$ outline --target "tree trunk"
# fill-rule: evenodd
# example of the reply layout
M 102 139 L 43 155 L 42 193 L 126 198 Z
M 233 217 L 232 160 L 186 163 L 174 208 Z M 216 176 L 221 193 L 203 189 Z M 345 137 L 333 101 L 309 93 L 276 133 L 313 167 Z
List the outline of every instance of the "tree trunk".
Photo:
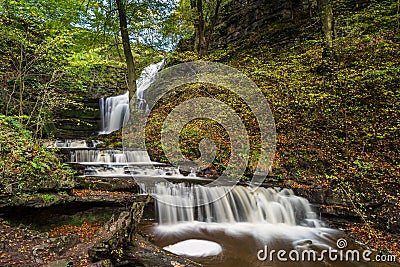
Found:
M 216 3 L 216 4 L 213 17 L 212 17 L 210 26 L 209 27 L 208 34 L 206 38 L 206 49 L 208 52 L 209 45 L 211 41 L 211 38 L 214 32 L 214 29 L 218 20 L 219 12 L 219 11 L 221 4 L 222 0 L 217 0 Z
M 127 66 L 127 81 L 129 93 L 129 99 L 134 98 L 136 93 L 136 83 L 135 66 L 131 49 L 128 30 L 126 14 L 125 5 L 124 0 L 116 0 L 117 7 L 118 11 L 120 25 L 120 29 L 123 46 L 124 53 Z
M 199 53 L 201 56 L 205 56 L 207 53 L 207 42 L 205 36 L 205 25 L 203 9 L 203 1 L 201 0 L 197 0 L 197 4 L 198 22 L 198 31 Z
M 194 42 L 193 51 L 197 53 L 198 53 L 199 49 L 199 44 L 198 39 L 199 33 L 198 28 L 199 30 L 198 23 L 198 16 L 195 16 L 194 21 L 194 27 L 195 31 L 194 36 Z M 193 12 L 194 11 L 195 11 L 197 15 L 196 0 L 190 0 L 190 6 Z
M 325 38 L 325 42 L 326 52 L 330 53 L 333 47 L 333 27 L 334 21 L 331 0 L 318 0 L 318 7 L 319 7 L 322 26 L 322 30 L 324 34 Z
M 210 41 L 211 41 L 211 37 L 214 31 L 214 29 L 218 19 L 219 11 L 222 1 L 223 0 L 216 0 L 215 5 L 214 13 L 208 22 L 208 27 L 206 27 L 206 21 L 204 16 L 203 1 L 201 0 L 191 0 L 190 3 L 192 9 L 194 9 L 197 15 L 195 19 L 195 36 L 194 51 L 198 53 L 202 56 L 207 55 Z

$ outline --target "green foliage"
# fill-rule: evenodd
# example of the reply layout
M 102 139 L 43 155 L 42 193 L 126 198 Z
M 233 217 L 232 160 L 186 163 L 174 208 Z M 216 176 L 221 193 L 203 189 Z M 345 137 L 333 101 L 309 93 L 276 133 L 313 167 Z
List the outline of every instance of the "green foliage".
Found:
M 163 26 L 162 31 L 165 37 L 168 37 L 175 41 L 175 43 L 181 42 L 180 45 L 186 41 L 193 42 L 188 49 L 193 50 L 194 39 L 196 32 L 196 26 L 198 23 L 198 12 L 195 6 L 196 1 L 184 0 L 179 0 L 176 7 L 173 12 L 170 13 Z M 203 14 L 206 36 L 214 35 L 214 29 L 213 20 L 215 16 L 217 3 L 219 1 L 213 0 L 202 0 Z M 222 0 L 220 3 L 217 14 L 219 15 L 227 9 L 226 6 L 232 1 L 226 0 Z
M 180 39 L 184 38 L 188 38 L 193 35 L 195 30 L 193 20 L 194 22 L 195 13 L 192 9 L 190 5 L 190 1 L 186 0 L 180 0 L 177 6 L 174 10 L 169 16 L 165 22 L 162 29 L 164 36 L 168 36 L 173 39 L 177 43 Z
M 52 136 L 59 120 L 65 110 L 85 112 L 89 111 L 80 103 L 82 98 L 94 98 L 112 94 L 117 94 L 126 90 L 125 73 L 125 64 L 123 59 L 117 21 L 113 16 L 115 9 L 103 2 L 88 2 L 86 7 L 80 2 L 70 0 L 62 2 L 34 1 L 4 1 L 0 3 L 0 34 L 2 38 L 0 42 L 0 114 L 13 115 L 20 117 L 27 116 L 24 122 L 27 127 L 32 130 L 34 138 Z M 144 12 L 153 9 L 164 13 L 169 7 L 150 1 L 141 4 L 132 2 L 128 8 L 128 12 L 142 14 L 131 20 L 131 25 L 142 22 L 146 20 L 155 22 L 156 18 L 155 12 Z M 136 58 L 137 74 L 148 64 L 159 61 L 163 56 L 158 50 L 138 43 L 133 50 L 134 57 Z M 132 30 L 140 31 L 145 27 L 133 26 Z M 74 125 L 85 123 L 80 121 L 68 122 Z M 152 21 L 149 14 L 155 15 Z M 86 9 L 91 10 L 89 16 Z M 146 25 L 150 27 L 155 25 Z
M 19 122 L 20 118 L 3 116 L 5 115 L 0 115 L 0 132 L 2 133 L 0 137 L 0 160 L 0 195 L 17 194 L 27 192 L 34 192 L 37 190 L 57 190 L 61 188 L 69 188 L 74 185 L 73 172 L 68 166 L 61 164 L 58 157 L 43 147 L 33 142 L 31 132 L 27 131 Z
M 147 46 L 155 47 L 162 50 L 169 50 L 173 44 L 175 40 L 168 38 L 164 35 L 162 29 L 165 21 L 176 5 L 176 1 L 150 0 L 142 0 L 138 1 L 123 1 L 128 19 L 128 30 L 133 43 L 138 44 L 143 44 Z M 81 17 L 82 22 L 91 30 L 97 33 L 97 38 L 93 39 L 106 44 L 114 43 L 117 39 L 120 43 L 119 33 L 120 29 L 119 24 L 115 1 L 103 1 L 97 0 L 95 1 L 90 1 L 86 7 L 88 12 Z
M 376 19 L 372 24 L 380 31 L 356 37 L 350 34 L 337 39 L 335 44 L 336 54 L 334 58 L 323 58 L 322 40 L 311 31 L 306 35 L 301 29 L 302 25 L 295 25 L 290 22 L 278 22 L 262 32 L 251 35 L 248 40 L 238 42 L 227 49 L 214 52 L 209 58 L 228 64 L 241 70 L 254 80 L 265 94 L 273 110 L 277 126 L 279 146 L 276 165 L 277 171 L 289 176 L 295 176 L 299 169 L 305 171 L 300 173 L 314 176 L 322 173 L 339 172 L 349 177 L 349 161 L 354 162 L 357 172 L 362 171 L 367 177 L 383 176 L 387 178 L 399 176 L 399 163 L 394 155 L 398 153 L 399 109 L 398 79 L 399 75 L 399 44 L 397 39 L 393 39 L 396 30 L 386 25 L 393 26 L 392 19 L 386 15 L 396 12 L 396 6 L 391 4 L 391 12 L 387 11 L 389 7 L 385 5 L 384 12 L 377 12 L 383 8 L 377 1 L 366 8 L 353 15 L 345 14 L 346 20 L 351 20 L 360 15 L 366 16 L 370 13 L 375 14 Z M 274 46 L 275 40 L 264 36 L 277 36 L 281 32 L 297 32 L 301 32 L 305 41 Z M 390 21 L 382 26 L 374 24 L 384 20 Z M 359 32 L 356 24 L 353 32 Z M 339 17 L 338 24 L 343 24 Z M 342 34 L 340 26 L 337 31 Z
M 281 30 L 271 28 L 250 37 L 250 42 L 231 47 L 229 57 L 220 51 L 213 55 L 221 56 L 221 61 L 242 70 L 255 81 L 264 93 L 272 108 L 276 122 L 278 141 L 277 153 L 273 173 L 286 178 L 302 180 L 306 177 L 315 177 L 315 183 L 322 185 L 325 180 L 325 175 L 332 175 L 338 179 L 329 182 L 333 188 L 337 188 L 346 198 L 350 198 L 366 219 L 378 222 L 372 211 L 371 206 L 391 202 L 399 190 L 400 164 L 397 156 L 400 152 L 399 134 L 400 130 L 400 96 L 398 88 L 400 73 L 400 51 L 397 1 L 372 1 L 369 5 L 351 13 L 343 8 L 354 8 L 350 5 L 335 8 L 337 38 L 334 43 L 334 55 L 330 57 L 323 57 L 322 37 L 310 31 L 301 30 L 307 24 L 295 25 L 290 22 L 280 24 Z M 287 32 L 287 28 L 292 30 L 300 28 L 304 41 L 298 42 L 290 42 L 286 45 L 275 46 L 272 39 L 265 41 L 265 36 L 276 36 L 276 32 Z M 257 47 L 251 46 L 252 42 L 258 43 Z M 392 216 L 390 211 L 385 217 Z M 398 203 L 393 206 L 398 210 Z M 391 223 L 395 223 L 392 217 Z
M 396 0 L 385 0 L 381 1 L 373 0 L 360 4 L 356 1 L 341 0 L 339 1 L 333 1 L 336 15 L 336 25 L 338 32 L 337 32 L 339 36 L 350 36 L 348 35 L 361 36 L 367 34 L 373 34 L 378 32 L 395 31 L 400 31 L 400 21 L 399 2 Z
M 73 34 L 67 28 L 55 28 L 53 24 L 40 23 L 36 19 L 29 20 L 23 17 L 17 17 L 18 14 L 8 14 L 6 15 L 0 15 L 1 26 L 0 31 L 3 38 L 0 42 L 0 47 L 3 52 L 0 56 L 1 91 L 0 110 L 2 114 L 18 115 L 19 117 L 26 116 L 25 124 L 34 131 L 34 137 L 42 134 L 45 126 L 52 121 L 52 115 L 54 111 L 62 109 L 73 102 L 68 99 L 65 94 L 61 93 L 64 88 L 62 85 L 65 81 L 67 58 L 70 54 L 69 50 L 73 43 Z
M 40 197 L 43 201 L 45 205 L 45 206 L 49 206 L 55 203 L 60 200 L 60 197 L 56 195 L 43 193 L 42 194 L 38 193 L 40 194 L 36 194 L 35 196 Z

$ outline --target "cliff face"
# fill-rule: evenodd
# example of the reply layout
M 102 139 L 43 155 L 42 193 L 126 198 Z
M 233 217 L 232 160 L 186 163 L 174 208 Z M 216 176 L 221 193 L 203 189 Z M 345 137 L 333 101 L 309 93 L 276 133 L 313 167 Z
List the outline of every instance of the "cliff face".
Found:
M 244 37 L 253 31 L 261 27 L 268 27 L 268 23 L 274 21 L 281 19 L 294 19 L 316 4 L 312 1 L 292 0 L 239 0 L 237 1 L 232 1 L 226 5 L 220 15 L 219 22 L 215 29 L 210 46 L 210 50 L 226 47 L 226 45 L 232 42 Z
M 317 0 L 232 0 L 220 7 L 218 19 L 210 39 L 209 52 L 218 49 L 226 48 L 229 43 L 233 42 L 245 37 L 250 33 L 259 29 L 267 27 L 272 23 L 281 20 L 291 20 L 296 21 L 300 18 L 312 14 L 316 14 L 317 4 Z M 186 51 L 194 51 L 195 43 L 195 38 L 193 35 L 191 38 L 181 39 L 177 47 L 177 51 L 181 52 Z M 208 34 L 206 28 L 206 35 Z
M 53 128 L 54 136 L 59 139 L 66 139 L 85 138 L 93 135 L 97 133 L 100 129 L 100 119 L 99 100 L 96 98 L 78 98 L 72 100 L 79 104 L 80 108 L 75 107 L 71 107 L 65 110 L 60 111 L 55 114 L 56 117 L 61 119 L 55 121 Z

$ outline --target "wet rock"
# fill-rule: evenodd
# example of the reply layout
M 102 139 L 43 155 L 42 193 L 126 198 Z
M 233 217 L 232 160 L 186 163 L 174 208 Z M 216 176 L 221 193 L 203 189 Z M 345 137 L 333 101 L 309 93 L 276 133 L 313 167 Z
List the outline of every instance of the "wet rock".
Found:
M 111 261 L 112 260 L 107 259 L 106 260 L 102 260 L 95 263 L 89 266 L 92 267 L 114 267 L 114 266 Z
M 71 264 L 73 264 L 70 260 L 66 259 L 60 259 L 62 260 L 58 260 L 50 263 L 50 264 L 44 266 L 47 267 L 70 267 L 74 266 Z
M 35 263 L 42 265 L 43 264 L 43 260 L 40 258 L 36 258 L 34 259 Z
M 117 262 L 122 262 L 125 256 L 124 249 L 127 246 L 134 243 L 134 237 L 136 234 L 136 228 L 142 217 L 144 208 L 149 200 L 149 197 L 146 202 L 137 202 L 133 203 L 129 211 L 130 212 L 121 212 L 121 213 L 116 221 L 113 220 L 108 223 L 100 230 L 98 235 L 104 237 L 92 247 L 88 251 L 91 262 L 97 262 L 103 260 L 111 259 Z
M 126 255 L 129 261 L 130 266 L 160 267 L 171 266 L 199 267 L 203 265 L 190 260 L 183 257 L 172 254 L 158 247 L 139 236 L 137 236 L 135 242 L 136 244 L 140 244 L 140 246 L 133 246 L 127 249 Z
M 109 245 L 107 244 L 102 243 L 98 243 L 89 250 L 89 254 L 91 261 L 95 262 L 100 261 L 101 261 L 105 258 L 109 257 L 110 256 L 110 252 Z
M 311 203 L 315 205 L 321 214 L 325 215 L 343 217 L 359 217 L 359 214 L 353 211 L 353 206 L 350 199 L 344 197 L 339 193 L 328 189 L 305 187 L 299 188 L 293 188 L 294 193 L 298 196 L 304 197 Z
M 50 247 L 52 251 L 56 252 L 58 255 L 62 255 L 63 254 L 69 249 L 73 247 L 80 242 L 80 239 L 78 235 L 74 234 L 70 234 L 70 235 L 57 238 L 53 239 L 49 239 L 49 240 L 51 243 Z
M 33 230 L 31 230 L 31 237 L 33 240 L 36 239 L 48 239 L 49 237 L 49 233 L 47 232 L 41 232 Z
M 339 217 L 348 218 L 352 217 L 355 218 L 359 218 L 360 216 L 359 214 L 352 210 L 352 208 L 347 206 L 331 205 L 332 206 L 320 205 L 319 208 L 319 212 L 325 215 L 335 216 Z
M 80 176 L 76 178 L 80 188 L 95 190 L 118 191 L 133 192 L 138 191 L 138 187 L 134 179 L 118 178 L 102 178 L 96 177 Z
M 302 240 L 294 241 L 293 244 L 295 246 L 308 246 L 312 244 L 313 243 L 311 239 L 306 239 Z
M 68 195 L 50 194 L 33 194 L 31 195 L 21 196 L 17 196 L 10 199 L 4 203 L 0 203 L 0 208 L 15 207 L 22 207 L 41 208 L 50 206 L 64 203 L 73 200 L 73 197 L 67 196 Z
M 38 252 L 43 251 L 45 251 L 47 249 L 49 245 L 47 244 L 43 244 L 41 245 L 37 245 L 33 247 L 32 252 L 33 256 L 37 257 L 39 256 Z
M 210 46 L 211 49 L 226 47 L 230 43 L 248 35 L 256 29 L 263 27 L 272 21 L 278 20 L 283 18 L 286 19 L 292 18 L 300 15 L 305 10 L 300 1 L 270 0 L 253 0 L 241 1 L 231 1 L 224 8 L 228 11 L 221 15 L 220 23 L 215 28 L 215 34 L 213 34 Z
M 90 98 L 86 97 L 82 98 L 76 97 L 70 100 L 80 104 L 86 108 L 79 109 L 68 109 L 57 112 L 53 115 L 57 118 L 59 118 L 54 125 L 55 129 L 54 130 L 55 137 L 61 139 L 73 139 L 90 136 L 95 133 L 100 129 L 100 123 L 99 100 L 96 98 Z

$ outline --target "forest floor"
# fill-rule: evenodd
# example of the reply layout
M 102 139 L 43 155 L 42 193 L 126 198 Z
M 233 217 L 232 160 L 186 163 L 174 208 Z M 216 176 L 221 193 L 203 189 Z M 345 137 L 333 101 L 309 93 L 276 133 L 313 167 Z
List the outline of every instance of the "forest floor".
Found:
M 105 232 L 100 230 L 101 226 L 84 222 L 81 227 L 71 226 L 63 226 L 52 229 L 45 233 L 32 230 L 22 226 L 10 226 L 4 222 L 0 222 L 0 246 L 1 250 L 0 257 L 0 266 L 6 267 L 11 266 L 29 267 L 38 266 L 72 266 L 77 267 L 94 266 L 90 259 L 88 251 L 91 248 L 104 237 Z M 192 266 L 198 266 L 197 264 L 189 260 L 167 253 L 139 236 L 135 240 L 138 246 L 131 249 L 129 257 L 135 261 L 141 262 L 140 266 L 173 266 L 177 267 Z M 64 265 L 55 265 L 55 263 L 60 263 Z M 142 262 L 148 263 L 143 265 Z
M 79 227 L 69 227 L 67 226 L 44 233 L 32 230 L 22 226 L 11 226 L 1 221 L 0 226 L 1 243 L 0 244 L 1 249 L 0 260 L 0 266 L 43 266 L 55 261 L 65 259 L 69 262 L 73 262 L 75 266 L 89 266 L 89 260 L 88 249 L 93 246 L 96 241 L 102 237 L 95 235 L 100 226 L 86 223 Z M 75 238 L 77 236 L 80 238 Z
M 367 249 L 379 252 L 380 254 L 391 255 L 395 255 L 397 263 L 400 263 L 400 233 L 390 233 L 364 223 L 360 222 L 356 222 L 341 218 L 328 218 L 330 219 L 325 219 L 332 228 L 336 228 L 344 232 L 357 243 L 361 243 L 364 248 Z

